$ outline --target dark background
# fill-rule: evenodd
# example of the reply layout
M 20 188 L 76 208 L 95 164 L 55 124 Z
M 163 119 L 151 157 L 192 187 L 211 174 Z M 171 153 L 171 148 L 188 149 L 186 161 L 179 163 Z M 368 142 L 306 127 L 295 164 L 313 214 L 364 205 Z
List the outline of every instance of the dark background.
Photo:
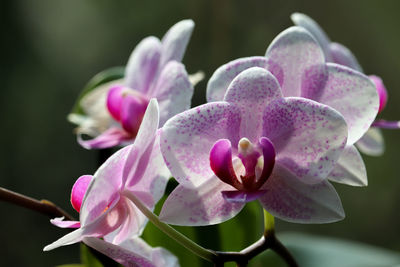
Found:
M 23 1 L 1 1 L 1 87 L 0 110 L 1 133 L 0 166 L 0 186 L 40 199 L 45 198 L 51 200 L 76 216 L 69 203 L 70 190 L 76 178 L 83 174 L 92 174 L 97 168 L 97 152 L 83 150 L 76 142 L 72 125 L 65 120 L 80 90 L 93 75 L 106 68 L 125 64 L 133 48 L 144 37 L 154 35 L 160 38 L 173 24 L 182 19 L 191 18 L 196 22 L 196 26 L 183 61 L 190 74 L 202 69 L 206 75 L 206 80 L 197 85 L 193 105 L 204 103 L 206 81 L 217 67 L 231 60 L 241 57 L 264 54 L 268 45 L 276 35 L 292 24 L 289 17 L 292 12 L 303 12 L 317 20 L 333 40 L 347 46 L 353 51 L 367 74 L 376 74 L 382 77 L 389 92 L 389 102 L 381 117 L 388 119 L 400 119 L 400 85 L 399 72 L 400 66 L 399 1 L 348 1 L 344 0 L 330 1 L 255 1 L 204 0 L 192 1 L 121 1 L 69 0 Z M 324 225 L 304 225 L 276 222 L 278 232 L 289 230 L 319 234 L 359 241 L 395 250 L 400 250 L 399 227 L 400 180 L 398 171 L 400 140 L 400 131 L 386 130 L 384 134 L 387 145 L 385 156 L 376 158 L 364 156 L 369 176 L 369 187 L 359 188 L 337 185 L 347 216 L 342 222 Z M 50 225 L 47 217 L 0 201 L 0 266 L 52 266 L 79 261 L 78 245 L 68 246 L 44 253 L 41 248 L 68 232 Z

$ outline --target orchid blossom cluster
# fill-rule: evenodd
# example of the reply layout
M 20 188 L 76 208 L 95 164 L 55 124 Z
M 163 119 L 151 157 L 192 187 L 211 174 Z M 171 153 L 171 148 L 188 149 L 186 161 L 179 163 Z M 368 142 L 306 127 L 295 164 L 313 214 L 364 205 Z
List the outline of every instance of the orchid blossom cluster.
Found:
M 331 42 L 315 21 L 305 15 L 296 13 L 291 16 L 296 25 L 285 30 L 277 36 L 267 48 L 265 55 L 237 59 L 218 67 L 207 83 L 207 103 L 190 109 L 194 86 L 181 61 L 194 27 L 192 20 L 184 20 L 173 26 L 160 41 L 155 37 L 147 37 L 137 45 L 128 61 L 123 78 L 103 83 L 84 95 L 78 102 L 84 113 L 70 115 L 70 120 L 79 124 L 77 130 L 79 144 L 88 149 L 119 148 L 94 174 L 81 176 L 72 188 L 71 203 L 80 215 L 79 221 L 66 221 L 58 217 L 51 221 L 55 226 L 76 229 L 43 249 L 50 250 L 60 246 L 83 242 L 126 266 L 179 266 L 177 258 L 163 248 L 152 248 L 140 237 L 148 219 L 170 235 L 174 235 L 169 225 L 200 226 L 218 224 L 235 217 L 248 202 L 257 200 L 264 210 L 273 216 L 289 222 L 310 224 L 335 222 L 345 217 L 340 199 L 331 181 L 356 186 L 367 186 L 366 168 L 358 149 L 367 154 L 376 155 L 383 153 L 383 141 L 379 128 L 399 128 L 399 123 L 376 120 L 376 116 L 386 105 L 387 93 L 381 79 L 376 76 L 366 76 L 352 53 L 342 45 Z M 151 212 L 164 194 L 169 177 L 174 177 L 179 184 L 167 197 L 158 216 Z M 82 134 L 92 136 L 92 140 L 83 140 Z

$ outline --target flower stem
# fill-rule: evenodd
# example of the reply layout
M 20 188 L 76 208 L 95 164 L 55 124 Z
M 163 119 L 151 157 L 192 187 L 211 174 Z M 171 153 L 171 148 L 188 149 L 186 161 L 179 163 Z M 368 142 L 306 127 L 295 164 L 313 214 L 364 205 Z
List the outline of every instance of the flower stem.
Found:
M 206 249 L 202 247 L 185 236 L 167 224 L 160 221 L 158 217 L 151 211 L 132 193 L 128 191 L 124 191 L 123 194 L 124 195 L 131 200 L 142 213 L 158 228 L 170 237 L 189 250 L 200 257 L 209 261 L 215 262 L 217 255 L 213 251 Z
M 274 216 L 273 216 L 268 212 L 264 209 L 263 208 L 264 220 L 264 236 L 267 237 L 271 235 L 274 235 L 275 231 L 275 223 Z
M 74 218 L 66 212 L 57 206 L 53 203 L 47 200 L 38 200 L 12 191 L 4 188 L 0 187 L 0 200 L 4 201 L 20 206 L 36 211 L 54 218 L 55 217 L 64 217 L 68 220 L 74 220 Z

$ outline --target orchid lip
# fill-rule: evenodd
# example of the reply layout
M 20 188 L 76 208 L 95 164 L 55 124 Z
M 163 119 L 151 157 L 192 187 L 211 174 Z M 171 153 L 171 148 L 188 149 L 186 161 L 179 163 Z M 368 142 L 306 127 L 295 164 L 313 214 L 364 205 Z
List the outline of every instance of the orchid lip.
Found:
M 233 186 L 235 188 L 240 191 L 247 192 L 256 192 L 267 180 L 271 174 L 275 163 L 275 150 L 271 141 L 266 137 L 261 137 L 257 145 L 253 145 L 247 138 L 243 138 L 238 142 L 237 158 L 239 158 L 244 168 L 244 173 L 239 173 L 239 179 L 237 175 L 238 170 L 235 170 L 232 159 L 233 159 L 232 153 L 231 142 L 227 139 L 220 139 L 215 143 L 210 152 L 210 167 L 218 178 L 222 181 Z M 227 198 L 231 198 L 232 193 L 228 193 Z M 246 200 L 247 196 L 243 195 Z M 235 200 L 237 197 L 235 194 Z

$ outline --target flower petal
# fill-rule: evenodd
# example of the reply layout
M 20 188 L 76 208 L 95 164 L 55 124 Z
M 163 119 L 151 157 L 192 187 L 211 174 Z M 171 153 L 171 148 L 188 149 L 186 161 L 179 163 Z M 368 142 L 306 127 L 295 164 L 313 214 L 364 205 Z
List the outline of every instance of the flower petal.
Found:
M 291 15 L 291 19 L 295 25 L 299 26 L 304 28 L 312 34 L 312 35 L 318 42 L 324 52 L 326 60 L 328 61 L 332 61 L 331 54 L 330 56 L 329 46 L 330 42 L 331 42 L 326 34 L 320 26 L 312 19 L 308 16 L 304 14 L 300 13 L 294 13 Z
M 341 44 L 333 42 L 329 44 L 329 50 L 331 54 L 332 58 L 332 62 L 349 67 L 360 72 L 363 72 L 362 68 L 353 54 L 349 49 Z
M 82 228 L 78 228 L 78 229 L 66 235 L 52 243 L 44 247 L 43 251 L 48 251 L 52 250 L 61 246 L 72 244 L 82 241 L 83 237 L 84 237 L 83 232 L 84 234 L 84 229 Z
M 168 120 L 162 129 L 160 144 L 162 153 L 166 163 L 172 174 L 179 183 L 188 186 L 194 186 L 202 183 L 214 174 L 210 167 L 209 157 L 209 153 L 212 147 L 217 140 L 225 138 L 230 140 L 233 147 L 237 147 L 239 139 L 240 114 L 237 108 L 225 102 L 215 102 L 199 106 L 179 114 Z
M 81 135 L 79 133 L 77 136 L 78 143 L 83 147 L 87 149 L 99 149 L 108 148 L 112 147 L 117 146 L 131 139 L 131 135 L 124 131 L 124 130 L 117 127 L 112 127 L 95 138 L 93 139 L 87 140 L 83 140 Z
M 207 86 L 207 101 L 210 102 L 218 101 L 222 101 L 227 90 L 229 85 L 235 77 L 243 71 L 249 68 L 253 67 L 257 67 L 266 68 L 267 64 L 267 61 L 265 57 L 247 57 L 243 58 L 237 59 L 219 67 L 213 74 L 209 80 Z
M 373 75 L 369 75 L 369 78 L 372 80 L 376 87 L 378 93 L 379 99 L 379 103 L 380 103 L 378 112 L 380 112 L 385 108 L 388 98 L 388 94 L 385 85 L 384 85 L 382 80 L 379 76 Z
M 80 228 L 80 222 L 78 221 L 64 221 L 64 217 L 57 217 L 59 218 L 52 219 L 50 220 L 51 224 L 52 224 L 58 227 L 63 228 Z
M 93 176 L 91 175 L 82 175 L 84 176 L 80 176 L 74 184 L 71 191 L 71 203 L 74 209 L 75 209 L 79 214 L 82 203 L 82 201 L 89 185 L 93 178 Z
M 326 181 L 314 184 L 307 184 L 300 181 L 294 176 L 292 172 L 277 164 L 271 176 L 265 184 L 262 189 L 267 191 L 259 200 L 261 204 L 269 213 L 278 218 L 289 222 L 302 223 L 326 223 L 338 221 L 344 218 L 344 213 L 340 199 L 332 185 Z
M 160 125 L 163 125 L 167 120 L 173 116 L 190 108 L 192 95 L 194 90 L 193 86 L 189 80 L 189 77 L 183 64 L 175 61 L 171 61 L 163 68 L 152 93 L 152 96 L 157 98 L 160 106 Z
M 335 109 L 341 113 L 345 119 L 349 129 L 349 134 L 347 144 L 351 145 L 361 138 L 368 129 L 376 117 L 379 107 L 379 98 L 374 84 L 369 78 L 361 73 L 340 65 L 332 63 L 327 64 L 329 74 L 325 84 L 325 88 L 313 95 L 308 95 L 309 98 L 321 103 L 325 104 Z
M 159 110 L 157 100 L 153 98 L 149 102 L 140 127 L 134 143 L 131 147 L 124 167 L 123 172 L 122 182 L 124 186 L 132 186 L 138 182 L 142 176 L 147 166 L 156 136 L 157 131 L 159 123 Z
M 193 30 L 194 26 L 194 22 L 188 18 L 187 20 L 183 20 L 177 23 L 171 27 L 162 39 L 162 52 L 160 62 L 160 66 L 161 68 L 166 65 L 169 61 L 173 60 L 181 62 Z
M 329 173 L 328 179 L 331 181 L 340 183 L 355 186 L 367 186 L 368 182 L 366 168 L 362 158 L 360 154 L 354 145 L 345 148 L 337 163 L 330 174 Z
M 291 27 L 278 35 L 272 42 L 268 48 L 266 54 L 268 65 L 267 69 L 276 77 L 280 84 L 284 96 L 300 96 L 301 94 L 302 87 L 306 86 L 308 87 L 319 88 L 324 81 L 323 79 L 312 79 L 313 83 L 309 82 L 310 77 L 323 77 L 326 75 L 325 60 L 323 52 L 317 41 L 313 38 L 309 32 L 303 28 L 299 27 Z
M 122 92 L 124 89 L 124 87 L 120 85 L 117 85 L 112 87 L 108 90 L 106 103 L 108 111 L 115 120 L 120 121 L 121 119 L 121 109 L 123 97 L 121 96 Z
M 135 48 L 132 53 L 128 61 L 125 72 L 125 85 L 144 94 L 149 90 L 154 79 L 157 74 L 159 67 L 160 56 L 162 47 L 161 43 L 158 38 L 154 37 L 147 37 L 140 42 Z
M 248 138 L 252 142 L 257 142 L 261 132 L 262 120 L 263 112 L 266 106 L 272 101 L 282 97 L 282 95 L 279 84 L 275 77 L 267 70 L 257 67 L 252 67 L 240 73 L 231 83 L 224 97 L 224 101 L 234 104 L 240 111 L 242 120 L 240 127 L 240 136 Z
M 313 183 L 318 182 L 325 178 L 330 172 L 338 159 L 345 145 L 347 136 L 347 129 L 346 124 L 342 116 L 335 110 L 325 105 L 303 98 L 290 98 L 289 97 L 272 102 L 265 111 L 263 121 L 263 136 L 268 137 L 274 145 L 276 152 L 276 162 L 286 167 L 305 183 Z
M 135 252 L 102 240 L 98 238 L 90 237 L 84 237 L 83 242 L 94 249 L 111 258 L 124 266 L 141 267 L 158 267 L 147 258 L 139 253 L 135 253 Z
M 221 192 L 234 189 L 233 187 L 221 181 L 216 177 L 214 176 L 204 182 L 200 185 L 194 188 L 190 188 L 180 185 L 171 193 L 165 202 L 161 211 L 159 218 L 163 221 L 170 224 L 178 225 L 197 226 L 217 224 L 225 221 L 235 216 L 243 207 L 245 203 L 231 203 L 225 200 Z
M 356 145 L 359 150 L 365 154 L 372 156 L 379 156 L 383 154 L 385 149 L 384 139 L 383 138 L 381 130 L 377 128 L 370 128 L 359 141 L 357 141 Z

